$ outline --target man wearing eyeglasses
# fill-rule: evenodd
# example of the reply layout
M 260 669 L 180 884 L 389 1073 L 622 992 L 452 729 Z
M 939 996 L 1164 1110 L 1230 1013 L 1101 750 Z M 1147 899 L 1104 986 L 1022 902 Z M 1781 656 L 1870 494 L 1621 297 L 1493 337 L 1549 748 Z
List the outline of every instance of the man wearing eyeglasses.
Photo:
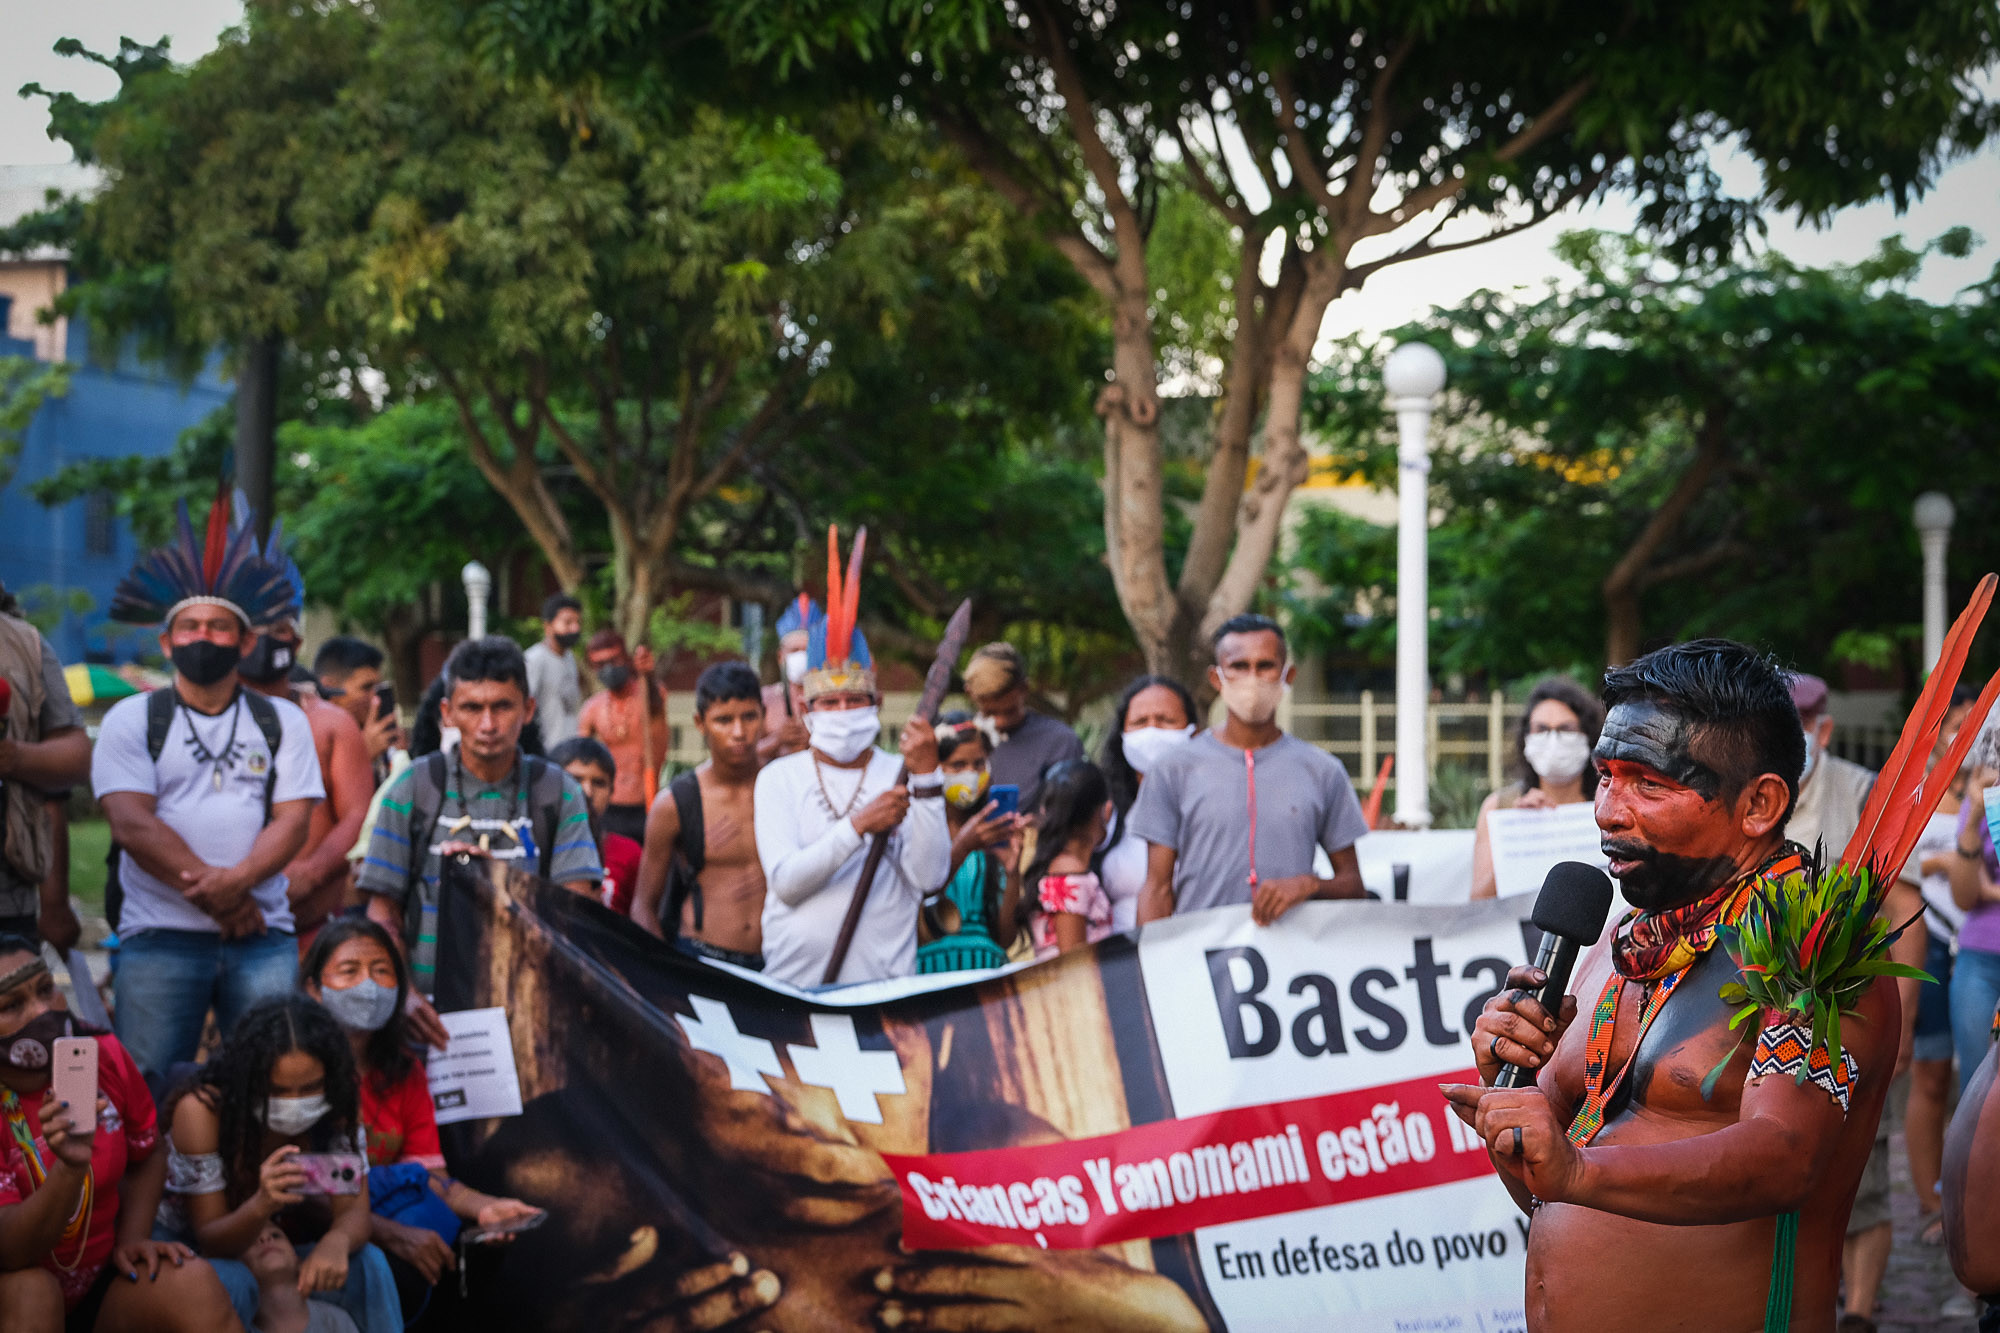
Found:
M 1138 903 L 1139 923 L 1212 907 L 1249 903 L 1256 923 L 1267 926 L 1309 898 L 1358 898 L 1364 892 L 1354 845 L 1365 830 L 1365 820 L 1346 770 L 1334 756 L 1285 733 L 1276 723 L 1277 707 L 1294 674 L 1282 628 L 1267 617 L 1243 614 L 1224 623 L 1214 635 L 1214 662 L 1208 673 L 1228 712 L 1225 724 L 1193 738 L 1148 773 L 1131 817 L 1131 831 L 1150 844 L 1147 882 Z M 1335 874 L 1322 880 L 1314 871 L 1315 848 L 1326 850 Z

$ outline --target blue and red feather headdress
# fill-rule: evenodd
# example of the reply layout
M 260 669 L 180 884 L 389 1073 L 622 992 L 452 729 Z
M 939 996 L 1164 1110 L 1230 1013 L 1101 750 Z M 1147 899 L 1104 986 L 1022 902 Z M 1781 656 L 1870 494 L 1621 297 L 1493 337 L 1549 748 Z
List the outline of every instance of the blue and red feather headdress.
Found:
M 238 491 L 233 518 L 226 490 L 211 505 L 202 539 L 197 541 L 185 499 L 178 504 L 175 540 L 143 557 L 117 586 L 109 608 L 109 618 L 128 624 L 167 625 L 186 606 L 217 605 L 232 611 L 249 629 L 262 629 L 299 616 L 305 595 L 301 573 L 283 549 L 282 523 L 274 524 L 269 540 L 259 545 L 246 502 Z

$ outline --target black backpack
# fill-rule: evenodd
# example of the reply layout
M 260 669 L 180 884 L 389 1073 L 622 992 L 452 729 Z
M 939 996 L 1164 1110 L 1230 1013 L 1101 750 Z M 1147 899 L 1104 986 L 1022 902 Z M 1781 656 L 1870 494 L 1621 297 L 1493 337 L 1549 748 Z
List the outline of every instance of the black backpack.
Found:
M 410 863 L 406 872 L 406 888 L 413 888 L 421 875 L 441 814 L 450 763 L 443 751 L 434 751 L 415 761 L 410 794 Z M 563 770 L 543 758 L 523 752 L 518 756 L 527 786 L 531 831 L 536 843 L 538 876 L 547 880 L 552 864 L 552 855 L 561 815 Z
M 690 769 L 673 779 L 668 788 L 679 817 L 679 833 L 670 856 L 666 888 L 662 901 L 660 923 L 664 934 L 670 939 L 680 935 L 680 922 L 684 904 L 692 899 L 695 930 L 702 930 L 704 914 L 701 888 L 698 877 L 705 864 L 705 833 L 702 801 L 697 772 Z
M 273 758 L 265 779 L 263 797 L 263 821 L 268 825 L 272 816 L 277 761 L 282 739 L 282 725 L 272 701 L 256 691 L 243 687 L 239 691 Z M 146 744 L 149 757 L 156 766 L 159 761 L 179 702 L 176 690 L 170 685 L 152 692 L 146 698 L 147 721 Z M 106 919 L 114 932 L 118 930 L 122 909 L 123 890 L 119 877 L 121 846 L 114 841 L 108 849 L 105 900 Z

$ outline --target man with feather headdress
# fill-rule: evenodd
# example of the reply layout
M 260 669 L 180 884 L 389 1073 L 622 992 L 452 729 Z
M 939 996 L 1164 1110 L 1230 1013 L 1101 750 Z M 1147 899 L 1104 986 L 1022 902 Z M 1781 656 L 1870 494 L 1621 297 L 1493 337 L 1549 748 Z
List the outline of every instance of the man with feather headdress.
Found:
M 232 525 L 228 503 L 218 497 L 199 541 L 182 504 L 175 542 L 144 557 L 116 588 L 109 613 L 116 621 L 160 626 L 159 646 L 176 671 L 169 688 L 119 701 L 105 716 L 93 758 L 92 782 L 120 849 L 115 872 L 123 893 L 116 1032 L 143 1072 L 155 1080 L 196 1054 L 205 1015 L 212 1006 L 224 1031 L 254 1002 L 292 989 L 297 963 L 295 924 L 283 869 L 305 841 L 312 808 L 325 795 L 309 723 L 296 705 L 246 690 L 237 666 L 256 632 L 299 615 L 302 579 L 281 546 L 281 528 L 260 546 L 246 511 Z
M 1446 1087 L 1446 1096 L 1483 1141 L 1504 1183 L 1531 1218 L 1525 1307 L 1530 1329 L 1756 1329 L 1829 1329 L 1833 1324 L 1843 1239 L 1897 1058 L 1902 1026 L 1895 979 L 1914 971 L 1886 957 L 1899 925 L 1883 912 L 1883 896 L 1962 757 L 1969 731 L 1927 782 L 1924 770 L 1977 622 L 1994 593 L 1990 575 L 1954 632 L 1844 851 L 1819 854 L 1785 839 L 1806 754 L 1799 718 L 1781 669 L 1742 644 L 1708 639 L 1662 649 L 1605 675 L 1606 720 L 1594 757 L 1602 776 L 1595 804 L 1605 852 L 1630 909 L 1578 963 L 1571 997 L 1552 1015 L 1529 993 L 1546 980 L 1536 968 L 1516 969 L 1479 1018 L 1471 1037 L 1482 1086 Z M 1503 1062 L 1534 1072 L 1525 1089 L 1494 1087 Z M 2000 687 L 1998 675 L 1975 706 L 1974 729 Z
M 950 870 L 950 848 L 935 735 L 927 722 L 913 717 L 900 733 L 901 760 L 874 746 L 880 731 L 879 694 L 871 664 L 854 636 L 865 529 L 857 536 L 843 584 L 837 562 L 837 530 L 829 530 L 827 616 L 812 629 L 802 689 L 810 748 L 772 761 L 758 776 L 754 798 L 756 844 L 767 884 L 762 943 L 766 974 L 799 986 L 818 986 L 861 876 L 869 838 L 889 833 L 888 849 L 838 979 L 842 983 L 912 974 L 915 969 L 917 908 L 921 897 L 943 884 Z M 896 780 L 903 765 L 910 771 L 907 784 Z

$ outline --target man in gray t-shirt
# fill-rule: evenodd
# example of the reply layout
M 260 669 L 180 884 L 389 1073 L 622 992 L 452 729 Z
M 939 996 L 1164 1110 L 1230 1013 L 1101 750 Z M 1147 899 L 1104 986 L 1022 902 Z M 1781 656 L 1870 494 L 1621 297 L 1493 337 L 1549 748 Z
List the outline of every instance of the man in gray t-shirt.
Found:
M 1073 730 L 1060 720 L 1027 708 L 1028 686 L 1024 661 L 1017 649 L 1002 641 L 976 649 L 963 674 L 966 692 L 980 713 L 991 719 L 1001 737 L 988 762 L 992 785 L 1014 785 L 1020 789 L 1020 809 L 1026 813 L 1034 810 L 1042 774 L 1058 762 L 1084 758 L 1083 746 Z
M 20 845 L 13 845 L 0 830 L 0 930 L 35 938 L 49 858 L 45 803 L 87 776 L 92 750 L 57 657 L 38 631 L 24 620 L 0 611 L 0 675 L 9 682 L 8 702 L 0 710 L 0 825 L 10 827 Z M 34 867 L 39 858 L 43 877 L 31 876 L 23 867 Z M 62 885 L 61 911 L 67 913 L 67 885 Z
M 545 749 L 577 736 L 579 715 L 583 699 L 579 667 L 573 650 L 581 634 L 580 602 L 568 593 L 555 593 L 545 600 L 542 610 L 544 637 L 525 651 L 529 695 L 535 702 L 537 720 Z
M 1275 721 L 1277 704 L 1292 673 L 1281 628 L 1262 616 L 1238 616 L 1220 627 L 1210 681 L 1220 690 L 1228 715 L 1221 729 L 1200 735 L 1161 761 L 1147 774 L 1131 816 L 1131 832 L 1150 844 L 1147 882 L 1138 907 L 1139 922 L 1225 905 L 1250 903 L 1257 923 L 1270 924 L 1306 898 L 1360 898 L 1362 886 L 1354 845 L 1367 827 L 1346 770 L 1336 758 L 1279 730 Z M 1313 870 L 1315 847 L 1325 848 L 1335 870 L 1332 879 L 1318 879 Z

